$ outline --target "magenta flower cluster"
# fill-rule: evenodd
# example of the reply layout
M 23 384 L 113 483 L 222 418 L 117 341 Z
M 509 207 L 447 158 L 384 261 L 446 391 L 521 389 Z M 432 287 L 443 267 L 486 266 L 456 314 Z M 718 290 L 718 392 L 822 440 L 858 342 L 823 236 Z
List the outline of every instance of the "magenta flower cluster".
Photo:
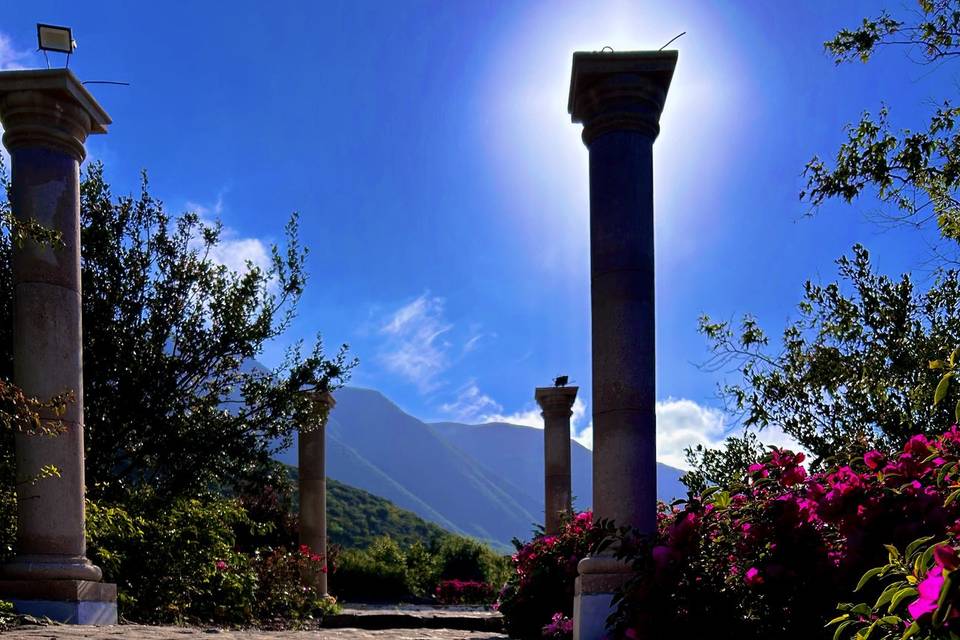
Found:
M 496 589 L 490 584 L 485 582 L 453 579 L 441 581 L 436 588 L 435 593 L 437 601 L 442 604 L 490 604 L 495 600 Z
M 853 588 L 866 569 L 886 563 L 887 544 L 902 548 L 922 536 L 955 537 L 960 531 L 958 504 L 945 499 L 960 481 L 960 430 L 955 426 L 939 437 L 914 436 L 894 455 L 872 450 L 856 460 L 816 473 L 807 473 L 804 454 L 777 449 L 749 468 L 742 483 L 711 490 L 674 508 L 662 507 L 657 541 L 624 540 L 622 544 L 636 568 L 646 576 L 629 587 L 618 615 L 620 635 L 660 623 L 688 633 L 703 633 L 719 624 L 752 637 L 783 638 L 820 637 L 826 620 L 833 619 L 838 601 L 850 601 Z M 936 550 L 937 563 L 918 586 L 918 596 L 909 609 L 914 618 L 929 614 L 936 605 L 944 573 L 957 563 L 951 546 Z
M 525 545 L 517 542 L 518 550 L 512 557 L 514 572 L 500 593 L 496 608 L 503 614 L 506 630 L 513 638 L 570 637 L 574 586 L 579 561 L 606 536 L 604 531 L 594 523 L 591 512 L 582 512 L 570 518 L 556 535 L 539 535 Z

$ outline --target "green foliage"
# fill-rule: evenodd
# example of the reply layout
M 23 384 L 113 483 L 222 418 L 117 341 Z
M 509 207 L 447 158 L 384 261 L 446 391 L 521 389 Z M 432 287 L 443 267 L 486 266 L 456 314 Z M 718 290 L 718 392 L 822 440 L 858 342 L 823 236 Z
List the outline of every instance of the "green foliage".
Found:
M 439 576 L 441 580 L 454 580 L 483 582 L 500 586 L 508 579 L 511 571 L 506 558 L 498 554 L 484 544 L 473 539 L 457 536 L 448 536 L 440 544 L 436 552 L 439 566 Z
M 842 282 L 820 285 L 808 281 L 799 307 L 800 317 L 783 330 L 781 351 L 770 350 L 767 337 L 752 318 L 746 317 L 737 331 L 727 322 L 714 323 L 704 316 L 699 327 L 712 343 L 711 369 L 736 369 L 741 379 L 720 389 L 730 408 L 749 430 L 777 426 L 818 458 L 848 458 L 871 448 L 894 450 L 915 433 L 929 433 L 930 426 L 952 422 L 958 393 L 951 391 L 953 401 L 931 404 L 942 373 L 929 367 L 929 362 L 950 357 L 944 346 L 960 344 L 960 281 L 955 270 L 941 270 L 928 291 L 918 293 L 909 274 L 895 280 L 874 272 L 866 249 L 856 245 L 853 256 L 837 260 Z M 747 440 L 730 449 L 734 467 L 756 446 Z M 700 453 L 702 461 L 715 467 L 718 463 Z M 700 472 L 716 475 L 714 469 Z
M 327 483 L 327 530 L 329 542 L 350 549 L 367 548 L 379 537 L 388 536 L 402 546 L 407 547 L 419 541 L 431 546 L 451 533 L 435 524 L 424 520 L 412 512 L 402 509 L 385 499 L 362 490 L 328 478 Z M 298 477 L 297 467 L 288 467 L 292 483 L 295 488 Z M 294 490 L 294 505 L 299 504 L 298 496 Z
M 916 603 L 920 594 L 918 588 L 926 579 L 943 584 L 933 585 L 938 593 L 942 592 L 945 603 L 949 604 L 955 597 L 958 584 L 950 575 L 954 572 L 936 568 L 934 559 L 935 544 L 930 544 L 932 536 L 913 541 L 902 554 L 896 547 L 888 546 L 889 556 L 888 563 L 866 570 L 854 591 L 862 594 L 868 586 L 879 592 L 879 596 L 867 602 L 843 603 L 838 606 L 840 613 L 826 625 L 832 628 L 834 639 L 849 638 L 856 640 L 871 638 L 875 640 L 899 640 L 909 638 L 920 640 L 946 639 L 955 637 L 943 625 L 948 608 L 944 605 L 942 612 L 916 620 L 908 608 Z
M 711 486 L 728 486 L 741 478 L 745 469 L 754 461 L 761 458 L 765 450 L 756 433 L 745 429 L 742 434 L 727 437 L 719 448 L 708 448 L 700 444 L 686 450 L 686 460 L 690 470 L 683 474 L 679 480 L 694 494 L 700 494 Z
M 172 217 L 149 191 L 145 176 L 138 196 L 114 197 L 104 178 L 102 164 L 89 164 L 81 183 L 84 384 L 87 482 L 92 496 L 114 502 L 135 485 L 149 485 L 159 498 L 166 499 L 209 489 L 236 486 L 267 467 L 272 443 L 313 420 L 315 409 L 304 389 L 333 390 L 345 382 L 354 363 L 347 360 L 345 346 L 331 359 L 326 358 L 319 338 L 306 352 L 300 343 L 290 346 L 280 367 L 270 372 L 250 365 L 267 342 L 282 335 L 292 322 L 307 280 L 304 265 L 306 249 L 299 245 L 296 214 L 287 223 L 285 247 L 273 246 L 269 266 L 250 265 L 236 273 L 213 259 L 221 240 L 221 224 L 204 222 L 195 212 Z M 11 242 L 0 243 L 0 376 L 11 374 Z
M 832 167 L 815 156 L 806 167 L 807 186 L 800 195 L 816 207 L 832 197 L 851 202 L 866 191 L 888 207 L 887 214 L 895 221 L 919 225 L 935 220 L 942 236 L 953 241 L 960 241 L 960 203 L 957 198 L 960 181 L 960 131 L 956 130 L 960 110 L 947 100 L 938 106 L 924 125 L 914 130 L 895 131 L 889 121 L 889 112 L 885 106 L 880 109 L 877 118 L 865 112 L 859 122 L 847 127 L 847 139 L 839 149 Z M 960 55 L 960 2 L 956 0 L 919 0 L 919 9 L 908 21 L 896 19 L 885 13 L 874 19 L 865 19 L 859 28 L 842 30 L 824 46 L 838 64 L 855 59 L 867 62 L 881 46 L 905 45 L 931 63 L 945 61 Z
M 807 281 L 798 319 L 784 329 L 781 345 L 771 348 L 767 335 L 749 315 L 739 327 L 702 317 L 700 329 L 712 344 L 713 356 L 707 366 L 718 370 L 732 364 L 741 381 L 722 387 L 722 395 L 747 431 L 776 426 L 795 438 L 821 461 L 831 456 L 847 459 L 872 447 L 887 451 L 897 449 L 909 435 L 960 417 L 960 398 L 950 384 L 954 373 L 944 364 L 960 339 L 960 285 L 954 259 L 935 246 L 939 266 L 927 291 L 918 291 L 909 274 L 896 279 L 873 273 L 867 250 L 857 245 L 850 256 L 839 259 L 840 280 L 823 286 Z M 949 253 L 956 254 L 960 240 L 960 132 L 957 128 L 960 111 L 946 99 L 917 128 L 897 130 L 891 123 L 889 109 L 881 107 L 876 118 L 868 112 L 847 128 L 847 137 L 830 165 L 815 156 L 805 168 L 806 184 L 799 196 L 815 210 L 832 199 L 850 203 L 867 194 L 880 203 L 885 221 L 919 227 L 934 221 Z M 931 62 L 945 62 L 960 55 L 960 0 L 919 0 L 919 10 L 898 18 L 885 12 L 853 29 L 843 29 L 824 46 L 838 64 L 853 60 L 869 61 L 880 48 L 905 45 Z M 750 442 L 734 439 L 725 452 L 689 451 L 695 470 L 686 478 L 692 487 L 703 487 L 706 478 L 719 479 L 741 467 Z
M 501 585 L 509 573 L 507 560 L 482 543 L 463 537 L 449 535 L 428 545 L 418 541 L 405 546 L 387 536 L 378 537 L 365 549 L 346 549 L 340 554 L 336 570 L 330 579 L 330 590 L 343 600 L 392 602 L 431 598 L 442 580 L 474 581 L 494 585 Z
M 235 528 L 255 526 L 237 501 L 215 497 L 195 498 L 177 498 L 164 508 L 158 509 L 155 500 L 138 498 L 125 507 L 101 505 L 88 500 L 88 556 L 104 570 L 105 579 L 118 584 L 120 612 L 127 619 L 145 623 L 213 621 L 225 623 L 241 623 L 253 620 L 257 578 L 251 558 L 235 550 Z
M 323 596 L 301 579 L 302 575 L 322 570 L 323 558 L 303 550 L 265 547 L 251 552 L 238 547 L 239 534 L 256 534 L 266 526 L 252 521 L 239 499 L 214 496 L 176 499 L 157 511 L 153 497 L 137 495 L 124 506 L 105 505 L 89 500 L 87 510 L 88 556 L 103 569 L 106 580 L 118 582 L 120 614 L 128 620 L 146 623 L 189 623 L 212 622 L 226 624 L 270 623 L 288 625 L 314 620 L 336 610 L 336 601 Z

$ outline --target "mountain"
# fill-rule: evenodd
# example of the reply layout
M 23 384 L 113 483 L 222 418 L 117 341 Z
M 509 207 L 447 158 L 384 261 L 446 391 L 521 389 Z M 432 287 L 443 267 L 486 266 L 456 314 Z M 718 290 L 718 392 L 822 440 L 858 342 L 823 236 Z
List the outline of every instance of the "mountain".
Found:
M 365 548 L 377 537 L 387 535 L 403 546 L 407 546 L 417 541 L 429 544 L 449 535 L 448 531 L 431 522 L 426 521 L 410 511 L 399 508 L 387 500 L 363 490 L 342 483 L 330 478 L 327 483 L 327 530 L 329 542 L 347 548 Z M 296 467 L 290 467 L 290 476 L 296 488 L 298 473 Z M 299 500 L 295 489 L 293 501 Z
M 535 428 L 497 422 L 478 425 L 468 425 L 451 422 L 440 422 L 429 425 L 441 433 L 450 442 L 487 467 L 538 499 L 543 501 L 544 483 L 542 462 L 543 456 L 543 431 Z M 576 441 L 571 441 L 571 486 L 576 510 L 582 510 L 591 506 L 592 496 L 592 452 Z M 667 502 L 687 495 L 686 487 L 678 480 L 683 471 L 658 462 L 657 467 L 658 498 Z
M 357 388 L 343 388 L 336 393 L 337 403 L 327 422 L 327 473 L 329 477 L 379 496 L 449 531 L 495 542 L 502 547 L 514 537 L 526 539 L 543 517 L 542 431 L 508 424 L 466 425 L 451 423 L 427 424 L 407 414 L 377 391 Z M 575 442 L 572 448 L 573 490 L 580 508 L 590 503 L 590 452 Z M 680 471 L 661 464 L 658 473 L 662 497 L 671 498 L 686 492 L 676 493 Z M 296 466 L 296 438 L 292 447 L 277 454 L 278 460 Z

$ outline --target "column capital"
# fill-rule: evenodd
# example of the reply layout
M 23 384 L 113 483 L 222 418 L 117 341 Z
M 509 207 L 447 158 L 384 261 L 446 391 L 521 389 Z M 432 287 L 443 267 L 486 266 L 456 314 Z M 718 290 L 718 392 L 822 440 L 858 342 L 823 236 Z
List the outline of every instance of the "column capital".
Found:
M 572 409 L 579 387 L 568 386 L 560 387 L 555 386 L 553 387 L 540 387 L 535 389 L 535 400 L 541 408 L 543 417 L 554 416 L 569 417 L 572 413 Z
M 614 52 L 574 52 L 568 106 L 573 123 L 584 123 L 582 138 L 587 147 L 600 135 L 613 131 L 639 131 L 654 140 L 659 133 L 659 121 L 677 61 L 678 53 L 674 50 L 662 51 Z
M 19 148 L 37 146 L 52 148 L 68 154 L 80 162 L 86 155 L 84 144 L 88 135 L 105 133 L 111 121 L 109 116 L 74 75 L 68 69 L 0 71 L 0 122 L 4 127 L 3 144 L 12 152 Z

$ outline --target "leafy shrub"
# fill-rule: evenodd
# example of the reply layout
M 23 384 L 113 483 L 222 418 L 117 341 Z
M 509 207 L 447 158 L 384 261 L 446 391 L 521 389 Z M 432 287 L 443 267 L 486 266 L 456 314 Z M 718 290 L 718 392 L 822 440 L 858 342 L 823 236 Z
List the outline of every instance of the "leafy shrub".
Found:
M 960 529 L 958 503 L 947 495 L 957 486 L 960 431 L 955 427 L 937 439 L 916 435 L 894 456 L 870 450 L 863 458 L 808 477 L 802 455 L 774 449 L 762 461 L 751 466 L 744 480 L 722 489 L 715 488 L 661 513 L 658 538 L 648 541 L 626 533 L 620 540 L 621 556 L 631 561 L 638 575 L 621 593 L 618 611 L 611 621 L 620 637 L 667 632 L 682 637 L 717 634 L 721 629 L 725 637 L 759 637 L 780 640 L 833 636 L 822 625 L 834 615 L 838 601 L 845 601 L 866 569 L 888 562 L 891 548 L 902 548 L 924 535 L 943 538 Z M 910 568 L 916 581 L 926 574 L 922 564 Z M 872 603 L 883 595 L 882 587 L 868 594 Z
M 443 580 L 499 584 L 505 579 L 507 568 L 505 560 L 484 544 L 474 540 L 457 536 L 448 536 L 429 547 L 419 542 L 403 547 L 390 536 L 377 537 L 365 550 L 349 549 L 340 551 L 337 568 L 330 581 L 330 590 L 343 600 L 387 602 L 424 599 L 434 597 L 439 583 Z
M 257 577 L 251 557 L 235 551 L 235 528 L 254 526 L 237 500 L 213 497 L 175 500 L 165 508 L 142 495 L 135 505 L 141 508 L 140 512 L 88 502 L 87 531 L 89 538 L 88 556 L 104 570 L 105 578 L 118 583 L 120 612 L 126 619 L 147 623 L 205 621 L 228 623 L 242 623 L 254 620 Z
M 397 544 L 388 538 L 380 538 L 369 549 L 363 550 L 346 549 L 341 553 L 338 566 L 330 581 L 330 590 L 342 600 L 361 601 L 396 602 L 407 598 L 412 594 L 409 585 L 406 561 L 398 546 L 395 551 L 389 547 Z
M 323 596 L 300 577 L 323 569 L 323 557 L 304 548 L 289 551 L 284 547 L 266 548 L 251 553 L 237 548 L 237 531 L 254 538 L 262 534 L 263 525 L 253 522 L 239 500 L 215 497 L 176 500 L 168 506 L 152 501 L 149 495 L 140 494 L 130 502 L 138 508 L 135 512 L 90 501 L 87 506 L 88 556 L 104 570 L 106 580 L 118 582 L 120 613 L 128 620 L 150 623 L 209 622 L 231 624 L 266 622 L 297 623 L 317 618 L 336 610 L 336 600 Z
M 509 577 L 509 566 L 505 558 L 481 542 L 460 536 L 449 536 L 442 540 L 436 553 L 439 565 L 439 579 L 444 580 L 455 580 L 484 582 L 501 586 Z
M 307 546 L 301 546 L 296 552 L 290 552 L 283 548 L 268 550 L 257 554 L 254 562 L 258 581 L 258 587 L 256 597 L 257 619 L 263 621 L 272 617 L 284 623 L 305 621 L 336 612 L 338 608 L 335 597 L 326 596 L 315 589 L 307 577 L 318 572 L 326 572 L 323 556 L 311 552 Z
M 572 616 L 575 580 L 579 561 L 598 545 L 606 535 L 604 529 L 593 523 L 591 512 L 582 512 L 566 522 L 558 535 L 539 535 L 527 544 L 514 540 L 517 551 L 512 557 L 513 571 L 501 592 L 497 606 L 504 617 L 505 627 L 511 637 L 528 638 L 541 638 L 545 626 L 553 623 L 557 614 L 560 618 Z
M 494 601 L 496 592 L 493 586 L 489 583 L 476 581 L 463 581 L 455 579 L 453 580 L 442 580 L 435 590 L 437 601 L 442 604 L 489 604 Z

